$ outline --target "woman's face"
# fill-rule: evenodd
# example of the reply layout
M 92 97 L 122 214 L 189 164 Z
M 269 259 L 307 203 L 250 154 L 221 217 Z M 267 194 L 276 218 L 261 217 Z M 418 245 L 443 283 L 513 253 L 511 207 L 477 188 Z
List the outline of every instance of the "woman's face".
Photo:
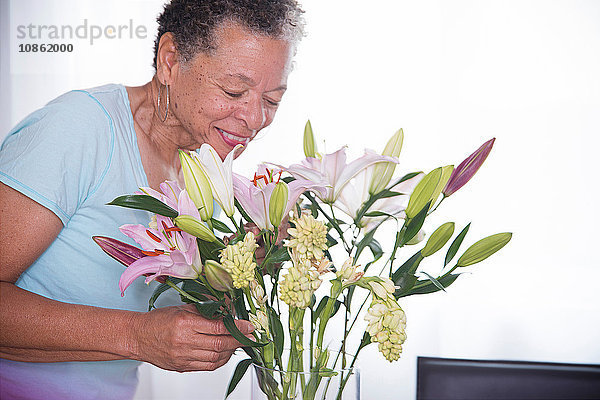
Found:
M 291 68 L 292 47 L 289 42 L 255 35 L 236 25 L 221 27 L 217 33 L 217 49 L 211 54 L 200 53 L 184 67 L 180 67 L 170 88 L 171 97 L 170 111 L 182 125 L 186 132 L 179 140 L 180 147 L 193 151 L 205 142 L 211 144 L 223 159 L 238 144 L 247 145 L 257 134 L 263 128 L 271 123 L 286 88 L 287 78 Z

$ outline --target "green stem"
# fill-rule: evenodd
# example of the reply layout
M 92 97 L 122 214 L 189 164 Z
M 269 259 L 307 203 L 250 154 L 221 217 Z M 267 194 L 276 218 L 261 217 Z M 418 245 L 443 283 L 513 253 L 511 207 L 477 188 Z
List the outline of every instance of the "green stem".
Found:
M 166 279 L 165 284 L 166 282 L 169 286 L 177 291 L 183 296 L 196 303 L 201 303 L 201 300 L 200 300 L 189 294 L 168 279 Z

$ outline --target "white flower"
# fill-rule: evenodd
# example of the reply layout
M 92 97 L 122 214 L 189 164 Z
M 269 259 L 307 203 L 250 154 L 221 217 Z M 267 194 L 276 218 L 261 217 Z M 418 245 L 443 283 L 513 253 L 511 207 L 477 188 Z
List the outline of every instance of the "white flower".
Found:
M 261 310 L 257 310 L 256 314 L 249 313 L 249 319 L 259 333 L 264 333 L 265 335 L 269 335 L 269 329 L 268 318 L 265 312 Z
M 228 246 L 222 250 L 220 258 L 222 266 L 231 276 L 233 280 L 233 284 L 235 288 L 247 287 L 250 282 L 254 280 L 254 275 L 256 264 L 254 261 L 254 252 L 257 246 L 253 232 L 247 232 L 244 240 Z
M 303 309 L 309 306 L 313 293 L 318 289 L 321 284 L 320 273 L 310 260 L 296 257 L 298 256 L 292 254 L 292 265 L 288 268 L 287 273 L 279 284 L 280 296 L 281 300 L 290 306 Z
M 402 350 L 402 345 L 406 338 L 405 330 L 406 326 L 406 320 L 405 313 L 393 298 L 389 297 L 384 300 L 375 298 L 372 303 L 365 316 L 368 325 L 366 330 L 371 337 L 371 341 L 379 343 L 378 349 L 389 362 L 394 361 L 398 359 Z
M 234 155 L 237 149 L 244 146 L 238 144 L 226 157 L 223 162 L 220 157 L 213 147 L 204 142 L 197 153 L 191 153 L 206 176 L 209 180 L 214 197 L 229 218 L 233 215 L 235 210 L 234 205 L 234 197 L 232 177 L 232 166 Z
M 293 221 L 296 227 L 287 229 L 291 237 L 286 246 L 291 248 L 300 258 L 319 260 L 323 259 L 323 251 L 327 250 L 326 242 L 327 228 L 322 222 L 318 221 L 310 214 L 303 214 L 301 217 Z

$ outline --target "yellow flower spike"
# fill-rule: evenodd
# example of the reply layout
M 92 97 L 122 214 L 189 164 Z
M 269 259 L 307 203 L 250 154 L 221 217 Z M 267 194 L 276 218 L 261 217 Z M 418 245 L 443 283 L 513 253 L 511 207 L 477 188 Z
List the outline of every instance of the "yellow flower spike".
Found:
M 421 255 L 424 257 L 427 257 L 435 253 L 440 250 L 453 235 L 455 226 L 453 222 L 447 222 L 439 227 L 432 233 L 425 246 L 421 251 Z
M 271 223 L 274 227 L 278 227 L 283 219 L 285 210 L 287 206 L 288 199 L 288 195 L 289 191 L 286 183 L 280 180 L 275 186 L 271 194 L 271 197 L 269 203 L 269 218 Z
M 372 195 L 382 191 L 389 183 L 392 177 L 396 167 L 396 163 L 390 162 L 382 162 L 374 165 L 374 168 L 368 193 Z M 382 154 L 382 155 L 394 157 L 398 158 L 402 148 L 404 136 L 402 129 L 399 129 L 389 140 L 386 145 Z
M 258 246 L 255 241 L 255 235 L 251 232 L 247 232 L 244 240 L 228 246 L 221 251 L 220 258 L 222 266 L 231 276 L 233 280 L 233 284 L 235 288 L 241 288 L 248 287 L 250 283 L 254 280 L 254 273 L 256 266 L 253 257 L 253 253 Z
M 190 197 L 198 209 L 202 220 L 209 221 L 213 214 L 213 197 L 210 183 L 202 170 L 195 160 L 187 153 L 185 151 L 179 150 L 179 156 L 185 183 L 186 189 Z
M 323 223 L 317 220 L 309 214 L 303 214 L 300 218 L 293 221 L 297 227 L 289 228 L 288 232 L 291 238 L 286 246 L 296 252 L 299 258 L 312 259 L 319 260 L 323 258 L 323 253 L 327 248 L 327 228 Z

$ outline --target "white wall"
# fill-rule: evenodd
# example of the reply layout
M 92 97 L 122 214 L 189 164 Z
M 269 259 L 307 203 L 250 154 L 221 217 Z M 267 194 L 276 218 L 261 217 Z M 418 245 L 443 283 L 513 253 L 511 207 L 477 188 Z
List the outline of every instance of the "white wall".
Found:
M 304 0 L 309 36 L 303 41 L 284 102 L 272 127 L 237 163 L 238 171 L 250 171 L 257 162 L 267 159 L 284 163 L 299 160 L 302 154 L 301 135 L 305 120 L 310 117 L 317 136 L 325 138 L 328 151 L 347 143 L 356 154 L 365 146 L 380 149 L 396 128 L 403 127 L 406 135 L 400 170 L 407 171 L 457 163 L 488 138 L 497 137 L 494 150 L 477 176 L 442 207 L 429 228 L 448 219 L 462 226 L 473 220 L 469 240 L 502 231 L 514 231 L 513 241 L 496 256 L 472 269 L 445 293 L 407 299 L 403 304 L 408 317 L 408 338 L 402 360 L 389 366 L 372 348 L 364 352 L 362 360 L 364 398 L 415 398 L 416 355 L 587 363 L 600 363 L 600 302 L 596 283 L 600 280 L 598 188 L 596 152 L 600 144 L 600 3 L 596 1 L 373 1 L 369 2 Z M 12 109 L 9 117 L 2 112 L 2 130 L 64 90 L 110 82 L 138 84 L 150 79 L 152 33 L 146 41 L 124 40 L 88 45 L 78 43 L 78 52 L 64 59 L 36 56 L 25 59 L 15 52 L 14 31 L 10 30 L 10 91 L 2 90 L 2 104 L 8 99 Z M 162 1 L 11 1 L 11 26 L 16 23 L 79 23 L 84 17 L 97 24 L 135 20 L 154 32 L 154 18 Z M 220 398 L 235 364 L 231 363 L 218 372 L 190 374 L 164 373 L 148 366 L 142 370 L 142 385 L 138 398 Z M 425 266 L 436 272 L 440 264 L 434 260 Z M 243 385 L 232 398 L 245 398 Z

